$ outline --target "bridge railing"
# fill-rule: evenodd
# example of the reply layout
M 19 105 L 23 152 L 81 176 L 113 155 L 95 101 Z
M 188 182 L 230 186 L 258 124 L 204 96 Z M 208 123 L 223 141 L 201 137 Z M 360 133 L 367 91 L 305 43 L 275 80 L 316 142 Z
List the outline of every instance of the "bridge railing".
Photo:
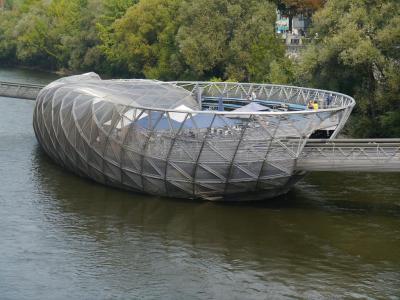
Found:
M 4 82 L 0 81 L 0 96 L 6 97 L 17 98 L 25 99 L 30 100 L 35 100 L 37 96 L 40 91 L 44 86 L 43 85 L 31 84 L 24 84 L 8 82 Z
M 305 146 L 298 161 L 297 169 L 307 171 L 359 171 L 382 172 L 400 172 L 400 139 L 335 139 L 331 140 L 309 140 Z

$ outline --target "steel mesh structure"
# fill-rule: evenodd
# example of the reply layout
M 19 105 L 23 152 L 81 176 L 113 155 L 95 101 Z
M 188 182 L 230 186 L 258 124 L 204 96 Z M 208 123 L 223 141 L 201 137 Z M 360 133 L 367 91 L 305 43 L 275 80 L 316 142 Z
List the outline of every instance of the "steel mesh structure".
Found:
M 254 200 L 272 197 L 287 192 L 303 173 L 296 170 L 296 164 L 310 135 L 318 129 L 333 128 L 335 137 L 348 118 L 355 103 L 351 97 L 342 94 L 319 90 L 296 87 L 261 84 L 195 82 L 163 82 L 147 80 L 101 80 L 94 72 L 58 80 L 45 87 L 38 95 L 34 115 L 34 129 L 39 142 L 49 156 L 59 164 L 82 176 L 88 177 L 98 182 L 114 186 L 155 195 L 185 198 L 199 198 L 215 200 Z M 298 107 L 294 111 L 274 109 L 270 111 L 226 111 L 204 110 L 206 99 L 219 99 L 224 103 L 247 103 L 249 94 L 256 95 L 256 101 Z M 320 102 L 320 110 L 308 110 L 304 107 L 311 99 Z

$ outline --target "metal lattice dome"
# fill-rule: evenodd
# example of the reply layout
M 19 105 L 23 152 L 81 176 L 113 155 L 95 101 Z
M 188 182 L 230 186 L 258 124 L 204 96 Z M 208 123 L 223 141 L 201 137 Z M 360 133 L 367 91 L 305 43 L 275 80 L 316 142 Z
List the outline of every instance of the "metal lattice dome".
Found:
M 341 129 L 355 104 L 352 98 L 342 94 L 325 91 L 295 87 L 261 84 L 194 82 L 164 82 L 149 80 L 102 80 L 95 72 L 59 79 L 45 87 L 38 95 L 34 115 L 34 129 L 39 142 L 49 156 L 59 164 L 80 175 L 108 185 L 156 195 L 185 198 L 254 200 L 276 196 L 286 192 L 304 174 L 296 170 L 296 163 L 307 139 L 317 130 L 331 129 L 335 137 Z M 319 110 L 309 110 L 306 106 L 310 99 L 319 102 Z

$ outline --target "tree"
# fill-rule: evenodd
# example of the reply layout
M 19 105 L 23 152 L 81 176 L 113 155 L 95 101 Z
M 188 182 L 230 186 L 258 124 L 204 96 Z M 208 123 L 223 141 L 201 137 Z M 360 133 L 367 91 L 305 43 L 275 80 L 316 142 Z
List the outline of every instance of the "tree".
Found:
M 103 45 L 102 48 L 111 64 L 113 69 L 118 69 L 120 74 L 137 77 L 143 77 L 165 79 L 170 79 L 178 77 L 182 71 L 182 66 L 178 51 L 175 42 L 175 38 L 178 28 L 177 20 L 179 8 L 182 0 L 148 0 L 142 1 L 129 8 L 124 16 L 113 23 L 110 30 L 103 32 L 101 37 Z
M 78 16 L 78 23 L 74 34 L 69 34 L 65 36 L 64 42 L 67 46 L 65 51 L 68 52 L 68 60 L 65 68 L 75 71 L 88 71 L 105 72 L 107 68 L 104 55 L 99 51 L 98 46 L 100 45 L 99 32 L 97 26 L 98 19 L 102 14 L 105 8 L 101 5 L 103 0 L 90 0 L 85 3 L 81 3 L 80 8 L 80 12 Z
M 15 39 L 13 37 L 13 32 L 15 24 L 19 16 L 19 14 L 15 12 L 11 11 L 7 11 L 3 12 L 0 12 L 0 62 L 7 63 L 13 63 L 16 59 L 15 55 L 16 47 Z
M 268 0 L 98 0 L 12 0 L 12 10 L 4 12 L 0 21 L 0 61 L 8 61 L 53 70 L 63 70 L 76 72 L 92 70 L 112 76 L 157 78 L 162 80 L 185 79 L 201 79 L 220 78 L 224 80 L 269 82 L 267 81 L 291 80 L 290 63 L 286 57 L 283 43 L 275 36 L 276 6 Z
M 276 8 L 270 1 L 242 0 L 186 0 L 181 7 L 181 25 L 178 32 L 177 41 L 182 56 L 197 78 L 205 78 L 216 77 L 239 81 L 269 81 L 270 64 L 275 61 L 284 59 L 284 47 L 276 37 L 274 32 L 276 17 Z
M 79 34 L 82 17 L 88 2 L 84 0 L 55 0 L 47 4 L 43 1 L 37 1 L 30 5 L 28 11 L 22 15 L 21 19 L 17 23 L 15 29 L 17 48 L 16 54 L 18 59 L 28 64 L 33 64 L 45 67 L 49 69 L 55 69 L 63 67 L 67 67 L 71 51 L 71 47 L 70 40 Z
M 327 2 L 326 6 L 314 15 L 314 32 L 320 35 L 306 51 L 300 64 L 300 74 L 304 74 L 302 79 L 318 87 L 336 90 L 352 95 L 357 99 L 356 115 L 352 120 L 351 135 L 376 137 L 385 136 L 395 136 L 400 134 L 400 76 L 398 72 L 400 65 L 399 47 L 400 43 L 400 17 L 398 13 L 400 7 L 400 3 L 396 0 L 381 1 L 377 0 L 336 0 Z
M 99 18 L 102 24 L 112 24 L 115 20 L 120 18 L 123 17 L 129 7 L 133 6 L 134 4 L 138 3 L 139 0 L 102 0 L 103 10 L 102 8 L 102 13 Z

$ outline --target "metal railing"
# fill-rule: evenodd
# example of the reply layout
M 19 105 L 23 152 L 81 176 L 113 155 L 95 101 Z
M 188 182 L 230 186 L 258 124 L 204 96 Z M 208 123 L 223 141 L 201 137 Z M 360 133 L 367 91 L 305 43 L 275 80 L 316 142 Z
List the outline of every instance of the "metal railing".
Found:
M 0 96 L 7 97 L 24 99 L 29 100 L 35 100 L 40 91 L 44 86 L 43 85 L 31 84 L 24 84 L 8 82 L 1 82 L 0 80 Z
M 332 140 L 308 140 L 298 160 L 297 169 L 307 171 L 352 171 L 387 172 L 400 172 L 400 139 L 334 139 Z

